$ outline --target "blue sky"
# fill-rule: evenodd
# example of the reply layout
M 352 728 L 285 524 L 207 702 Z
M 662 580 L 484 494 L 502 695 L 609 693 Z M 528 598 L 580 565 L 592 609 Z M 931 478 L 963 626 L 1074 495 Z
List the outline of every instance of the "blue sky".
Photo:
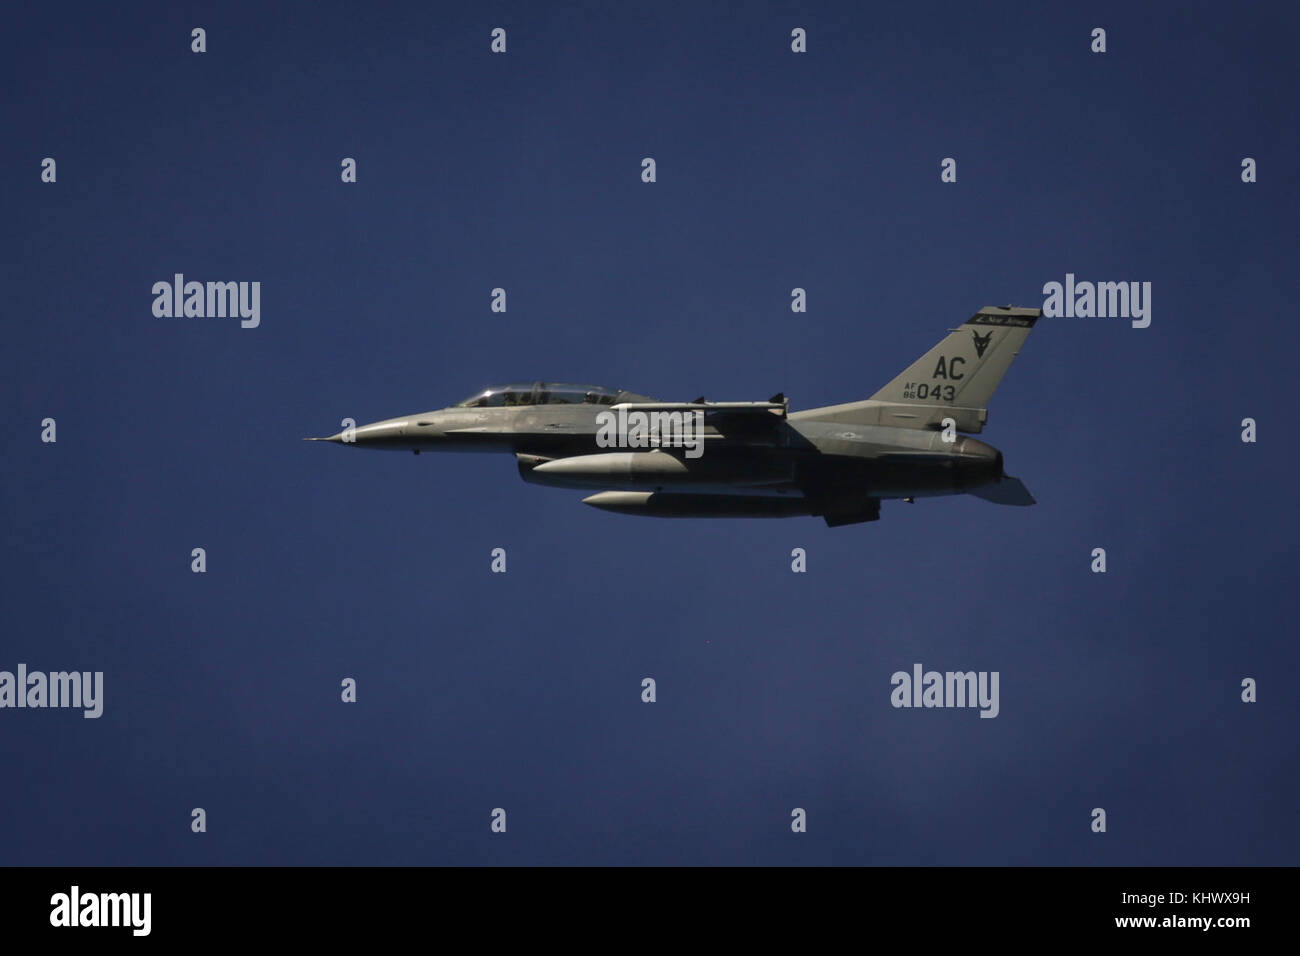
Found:
M 15 864 L 1295 864 L 1297 852 L 1294 440 L 1297 12 L 1285 4 L 1089 4 L 1061 10 L 1038 4 L 396 5 L 47 5 L 8 12 L 2 37 L 6 324 L 1 669 L 104 671 L 104 715 L 0 709 L 0 861 Z M 1044 283 L 1082 279 L 1153 283 L 1151 327 L 1116 319 L 1041 319 L 993 401 L 985 433 L 1040 504 L 1012 510 L 967 497 L 885 505 L 881 522 L 828 530 L 820 520 L 653 522 L 584 508 L 581 493 L 522 484 L 509 456 L 369 454 L 299 441 L 358 423 L 443 406 L 497 380 L 591 381 L 670 399 L 756 400 L 784 390 L 796 409 L 867 397 L 983 304 L 1041 305 Z M 890 675 L 914 665 L 1001 673 L 1001 714 L 891 708 Z M 180 272 L 193 279 L 261 282 L 261 324 L 153 316 L 151 286 Z M 339 182 L 342 157 L 357 158 L 358 182 Z M 357 679 L 358 703 L 339 701 L 342 677 Z M 791 288 L 807 289 L 808 313 L 790 312 Z M 494 547 L 507 549 L 508 573 L 489 573 Z M 808 30 L 808 53 L 790 52 L 792 28 Z M 1258 703 L 1240 702 L 1243 677 L 1258 680 Z M 808 573 L 790 572 L 793 547 L 807 549 Z M 808 833 L 790 832 L 793 807 L 807 809 Z M 957 159 L 957 183 L 940 183 L 942 158 Z M 192 548 L 207 549 L 207 573 L 190 573 Z M 189 831 L 193 807 L 207 810 L 208 833 Z M 1107 809 L 1107 833 L 1089 831 L 1092 808 Z M 1241 182 L 1242 157 L 1258 161 L 1258 183 Z M 488 51 L 496 26 L 507 29 L 508 53 Z M 194 26 L 207 30 L 207 53 L 189 52 Z M 494 807 L 508 812 L 505 835 L 488 831 Z M 1089 572 L 1094 547 L 1107 549 L 1107 573 Z M 1105 55 L 1088 50 L 1096 26 L 1108 30 Z M 489 311 L 494 287 L 507 289 L 508 312 Z M 57 160 L 57 183 L 39 181 L 45 156 Z M 1258 442 L 1239 440 L 1246 416 L 1258 420 Z M 43 418 L 57 420 L 57 443 L 40 442 Z M 645 156 L 657 160 L 657 183 L 640 182 Z M 657 680 L 655 704 L 639 699 L 644 676 Z

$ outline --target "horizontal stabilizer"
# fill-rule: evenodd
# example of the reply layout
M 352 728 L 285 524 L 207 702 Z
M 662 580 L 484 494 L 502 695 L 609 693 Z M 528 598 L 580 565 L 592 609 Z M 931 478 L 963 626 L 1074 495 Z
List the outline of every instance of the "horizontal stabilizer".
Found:
M 974 488 L 969 493 L 995 504 L 1018 506 L 1036 505 L 1036 501 L 1023 483 L 1018 479 L 1008 476 L 1003 476 L 999 481 Z

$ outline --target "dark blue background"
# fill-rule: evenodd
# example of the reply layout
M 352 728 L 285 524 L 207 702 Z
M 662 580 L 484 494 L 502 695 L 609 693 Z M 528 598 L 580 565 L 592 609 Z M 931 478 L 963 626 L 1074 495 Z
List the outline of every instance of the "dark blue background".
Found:
M 1279 864 L 1296 863 L 1295 444 L 1298 18 L 1293 5 L 915 4 L 263 5 L 35 6 L 5 13 L 3 36 L 4 461 L 1 668 L 104 670 L 106 712 L 0 710 L 0 862 L 22 864 L 398 863 Z M 607 384 L 670 399 L 755 400 L 784 389 L 797 408 L 865 398 L 983 304 L 1041 305 L 1044 282 L 1078 278 L 1153 282 L 1151 328 L 1115 319 L 1042 319 L 995 398 L 985 434 L 1040 500 L 1035 509 L 1000 508 L 970 497 L 886 505 L 880 523 L 827 530 L 820 520 L 654 522 L 584 508 L 581 493 L 522 485 L 510 457 L 372 455 L 298 440 L 362 422 L 444 406 L 493 381 L 542 378 Z M 920 660 L 927 668 L 1001 671 L 1001 715 L 891 708 L 889 675 Z M 261 281 L 262 323 L 153 317 L 151 285 L 178 271 L 192 279 Z M 508 834 L 489 833 L 491 808 L 507 808 Z M 1092 27 L 1108 29 L 1109 53 L 1089 52 Z M 494 26 L 508 29 L 508 54 L 488 52 Z M 358 704 L 339 702 L 342 677 L 358 679 Z M 489 573 L 492 548 L 507 548 L 509 573 Z M 1259 704 L 1239 702 L 1245 676 L 1259 680 Z M 490 289 L 507 288 L 509 312 L 490 313 Z M 1091 808 L 1108 810 L 1109 833 L 1090 833 Z M 1239 181 L 1243 156 L 1259 161 L 1259 183 Z M 808 54 L 789 52 L 793 27 L 808 29 Z M 340 183 L 342 157 L 358 159 L 359 182 Z M 791 548 L 808 549 L 808 573 L 790 573 Z M 1092 548 L 1107 548 L 1109 572 L 1089 573 Z M 191 27 L 207 29 L 208 53 L 190 53 Z M 791 808 L 807 808 L 808 833 L 790 833 Z M 808 289 L 808 314 L 789 311 L 794 286 Z M 44 416 L 58 420 L 58 444 L 38 440 Z M 1258 444 L 1240 442 L 1244 416 L 1259 420 Z M 208 573 L 190 573 L 191 548 L 207 549 Z M 640 702 L 642 677 L 658 680 L 658 703 Z M 58 160 L 57 184 L 39 182 L 44 156 Z M 208 833 L 190 832 L 191 808 L 207 809 Z M 658 183 L 639 181 L 644 156 L 658 160 Z M 952 156 L 959 182 L 940 183 L 940 159 Z

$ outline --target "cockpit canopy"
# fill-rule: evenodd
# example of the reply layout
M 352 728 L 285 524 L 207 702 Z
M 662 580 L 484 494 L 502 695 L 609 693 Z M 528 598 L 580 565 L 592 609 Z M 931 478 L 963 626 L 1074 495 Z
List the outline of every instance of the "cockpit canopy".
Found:
M 467 398 L 453 406 L 461 408 L 503 407 L 556 404 L 581 404 L 614 405 L 621 391 L 598 386 L 561 383 L 533 382 L 492 386 Z

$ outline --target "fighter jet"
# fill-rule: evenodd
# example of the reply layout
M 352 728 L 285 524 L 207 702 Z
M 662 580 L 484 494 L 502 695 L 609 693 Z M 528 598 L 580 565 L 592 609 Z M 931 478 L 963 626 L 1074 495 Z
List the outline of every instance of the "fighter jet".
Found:
M 658 517 L 754 517 L 821 516 L 830 527 L 873 521 L 880 516 L 881 501 L 968 493 L 999 505 L 1031 505 L 1036 503 L 1022 482 L 1003 473 L 1003 453 L 970 435 L 984 430 L 988 402 L 1040 315 L 1041 309 L 989 306 L 980 310 L 868 399 L 792 412 L 783 393 L 764 401 L 713 401 L 665 402 L 619 389 L 538 381 L 489 387 L 448 408 L 383 420 L 314 439 L 360 448 L 414 451 L 496 451 L 514 454 L 521 477 L 530 483 L 595 491 L 583 503 L 609 512 Z

